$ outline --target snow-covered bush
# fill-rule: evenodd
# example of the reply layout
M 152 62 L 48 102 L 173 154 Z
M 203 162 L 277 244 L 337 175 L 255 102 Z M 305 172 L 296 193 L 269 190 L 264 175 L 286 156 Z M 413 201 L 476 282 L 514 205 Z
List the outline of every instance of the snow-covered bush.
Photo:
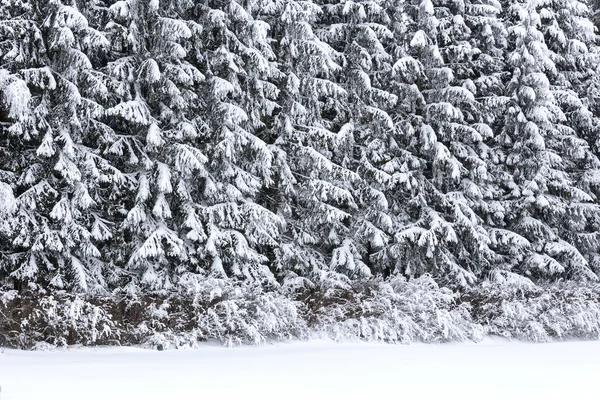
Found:
M 30 292 L 19 294 L 15 291 L 8 291 L 0 294 L 0 346 L 5 346 L 21 348 L 43 348 L 76 344 L 90 345 L 111 344 L 119 343 L 119 332 L 107 310 L 106 303 L 98 302 L 92 303 L 83 298 L 63 293 L 59 293 L 52 295 L 42 295 Z
M 211 299 L 205 297 L 203 303 L 207 305 L 203 311 L 197 315 L 196 320 L 199 330 L 206 339 L 215 338 L 229 345 L 246 342 L 259 343 L 269 340 L 281 340 L 304 337 L 306 330 L 305 323 L 299 311 L 299 303 L 288 298 L 278 291 L 266 292 L 256 286 L 248 288 L 241 287 L 237 288 L 227 285 L 219 295 Z
M 182 347 L 195 346 L 198 341 L 217 340 L 227 345 L 264 342 L 270 340 L 281 340 L 306 337 L 306 325 L 299 310 L 300 304 L 286 296 L 279 290 L 266 291 L 259 286 L 212 278 L 200 278 L 191 274 L 185 276 L 177 290 L 162 296 L 145 296 L 141 298 L 124 298 L 118 308 L 122 311 L 119 317 L 127 336 L 124 342 L 133 343 L 142 343 L 148 346 L 157 348 Z
M 28 293 L 20 294 L 16 291 L 5 291 L 0 297 L 0 346 L 23 348 L 42 348 L 77 344 L 90 345 L 109 344 L 132 345 L 140 344 L 159 349 L 193 347 L 200 341 L 215 340 L 230 345 L 307 337 L 307 327 L 298 302 L 287 297 L 280 291 L 266 291 L 258 286 L 235 284 L 225 280 L 201 279 L 191 279 L 177 290 L 159 295 L 134 297 L 118 297 L 92 300 L 67 294 L 44 295 Z
M 387 281 L 375 280 L 356 281 L 347 287 L 320 291 L 321 287 L 306 296 L 306 301 L 310 309 L 308 317 L 312 329 L 335 339 L 356 339 L 406 343 L 418 341 L 423 342 L 441 342 L 459 340 L 476 340 L 482 337 L 482 328 L 471 320 L 469 305 L 456 303 L 457 297 L 448 288 L 440 288 L 430 276 L 425 275 L 419 278 L 408 281 L 402 277 L 396 277 Z
M 398 343 L 479 340 L 486 334 L 535 341 L 572 338 L 600 339 L 600 286 L 566 283 L 536 285 L 525 279 L 499 279 L 466 289 L 460 294 L 439 286 L 428 274 L 412 280 L 396 277 L 386 280 L 336 281 L 325 279 L 320 284 L 304 291 L 290 292 L 277 287 L 269 291 L 259 286 L 215 278 L 199 278 L 190 274 L 175 290 L 153 295 L 89 298 L 62 293 L 51 295 L 10 290 L 0 294 L 0 346 L 40 349 L 77 344 L 90 345 L 112 344 L 145 346 L 158 349 L 195 347 L 199 341 L 215 340 L 229 346 L 314 337 L 328 337 L 337 340 L 360 340 Z
M 521 284 L 502 282 L 485 282 L 481 286 L 468 290 L 462 297 L 463 301 L 469 302 L 472 308 L 473 320 L 483 325 L 487 334 L 541 342 L 554 339 L 579 338 L 600 339 L 600 287 L 596 285 L 586 285 L 570 283 L 563 283 L 543 285 L 534 285 L 530 282 Z

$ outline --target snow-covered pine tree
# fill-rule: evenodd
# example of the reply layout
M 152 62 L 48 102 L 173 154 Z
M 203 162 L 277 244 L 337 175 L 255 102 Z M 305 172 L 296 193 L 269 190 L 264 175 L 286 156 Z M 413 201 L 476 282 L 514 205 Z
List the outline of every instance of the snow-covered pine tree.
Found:
M 205 128 L 202 147 L 210 157 L 208 175 L 202 179 L 198 200 L 197 214 L 205 227 L 205 237 L 197 241 L 198 256 L 202 261 L 203 269 L 216 278 L 228 278 L 267 285 L 276 284 L 270 268 L 284 222 L 275 209 L 266 207 L 269 202 L 264 197 L 273 183 L 274 152 L 267 132 L 270 118 L 277 107 L 274 101 L 279 91 L 271 81 L 279 74 L 273 62 L 274 55 L 267 37 L 269 27 L 266 22 L 254 19 L 254 14 L 261 12 L 259 5 L 230 2 L 208 2 L 195 9 L 194 14 L 199 24 L 193 39 L 192 56 L 197 64 L 205 67 L 206 83 L 201 92 L 204 103 Z
M 14 178 L 12 183 L 17 202 L 17 222 L 8 257 L 10 274 L 16 287 L 71 289 L 79 291 L 96 291 L 105 289 L 100 251 L 95 245 L 101 240 L 93 235 L 96 220 L 94 209 L 97 204 L 94 191 L 100 176 L 95 166 L 93 143 L 88 140 L 86 128 L 87 119 L 103 111 L 98 103 L 106 94 L 106 88 L 95 68 L 108 42 L 99 32 L 90 27 L 87 20 L 76 7 L 58 1 L 30 4 L 16 0 L 2 4 L 10 15 L 2 23 L 5 47 L 2 56 L 2 64 L 8 67 L 10 72 L 3 85 L 4 105 L 9 107 L 2 132 L 5 142 L 14 154 L 4 164 Z
M 11 185 L 5 182 L 8 178 L 2 178 L 0 181 L 0 290 L 6 289 L 9 284 L 9 273 L 11 272 L 9 256 L 12 252 L 11 240 L 13 231 L 15 228 L 15 222 L 14 215 L 17 209 L 17 203 Z M 5 159 L 6 155 L 4 149 L 0 149 L 0 159 Z M 0 172 L 5 173 L 5 171 Z
M 183 44 L 191 38 L 194 24 L 183 18 L 191 5 L 187 2 L 129 0 L 114 2 L 110 7 L 110 21 L 107 25 L 107 34 L 111 42 L 111 56 L 106 69 L 110 79 L 109 88 L 113 94 L 110 105 L 101 123 L 104 152 L 116 168 L 122 172 L 124 179 L 121 191 L 113 197 L 115 216 L 120 216 L 117 232 L 119 241 L 124 241 L 126 245 L 114 246 L 110 255 L 112 262 L 121 268 L 121 275 L 129 292 L 136 293 L 141 289 L 153 291 L 169 290 L 178 276 L 194 268 L 199 262 L 193 255 L 195 247 L 186 234 L 191 238 L 204 236 L 203 228 L 196 216 L 198 182 L 208 174 L 205 168 L 208 158 L 197 146 L 204 124 L 197 111 L 202 106 L 197 87 L 206 78 L 197 68 L 186 60 L 187 51 Z
M 27 9 L 27 5 L 20 2 L 11 2 L 0 5 L 0 34 L 2 38 L 3 45 L 0 51 L 0 58 L 3 67 L 0 71 L 0 165 L 0 185 L 2 185 L 2 235 L 0 249 L 0 284 L 4 290 L 9 285 L 16 288 L 22 286 L 22 281 L 10 276 L 16 266 L 14 258 L 15 249 L 12 242 L 14 230 L 17 226 L 13 225 L 15 213 L 18 209 L 18 204 L 14 193 L 20 170 L 26 168 L 30 157 L 20 153 L 26 149 L 26 144 L 21 140 L 15 140 L 14 136 L 21 134 L 26 126 L 28 128 L 33 125 L 30 104 L 31 94 L 25 81 L 17 74 L 27 59 L 38 61 L 44 50 L 38 21 L 33 21 L 19 18 Z M 5 69 L 10 64 L 14 65 L 11 70 Z
M 504 2 L 493 0 L 465 0 L 464 5 L 465 12 L 464 21 L 471 33 L 469 41 L 474 52 L 469 62 L 469 70 L 462 86 L 470 86 L 478 105 L 470 112 L 474 122 L 471 126 L 479 132 L 483 139 L 476 145 L 480 156 L 485 165 L 480 165 L 478 185 L 479 198 L 472 206 L 482 221 L 489 238 L 489 244 L 494 250 L 489 260 L 487 267 L 481 270 L 482 277 L 495 276 L 493 271 L 506 269 L 505 262 L 512 257 L 510 253 L 513 242 L 520 240 L 511 233 L 502 229 L 504 212 L 503 204 L 498 201 L 498 190 L 496 183 L 505 171 L 499 163 L 500 155 L 494 151 L 496 132 L 501 130 L 504 123 L 504 113 L 510 98 L 505 95 L 505 82 L 510 78 L 505 57 L 508 33 L 502 17 Z
M 353 129 L 348 123 L 348 93 L 338 82 L 343 56 L 319 37 L 318 22 L 326 24 L 319 5 L 310 2 L 276 1 L 269 8 L 269 21 L 274 37 L 281 39 L 275 49 L 283 76 L 279 101 L 282 110 L 275 119 L 276 144 L 285 155 L 286 164 L 281 163 L 279 189 L 286 194 L 281 208 L 287 213 L 287 231 L 278 252 L 277 261 L 288 285 L 301 286 L 307 277 L 321 283 L 337 285 L 347 281 L 349 276 L 364 276 L 369 274 L 361 255 L 361 250 L 351 238 L 350 227 L 352 216 L 358 208 L 354 188 L 360 177 L 352 170 L 353 146 Z
M 554 0 L 540 5 L 541 30 L 550 49 L 554 54 L 556 73 L 549 76 L 552 92 L 563 114 L 559 127 L 561 147 L 565 153 L 563 166 L 574 188 L 552 187 L 568 199 L 569 204 L 566 208 L 563 223 L 558 227 L 560 236 L 573 245 L 585 256 L 590 266 L 597 274 L 600 270 L 598 225 L 600 221 L 597 217 L 599 211 L 597 201 L 600 194 L 600 164 L 595 140 L 600 132 L 600 121 L 590 109 L 587 96 L 588 88 L 592 86 L 600 60 L 599 43 L 591 18 L 591 11 L 587 4 L 574 0 Z M 563 249 L 563 258 L 570 257 L 574 249 Z M 574 191 L 582 191 L 579 195 Z
M 542 25 L 541 17 L 544 13 L 539 1 L 515 2 L 506 10 L 508 19 L 512 25 L 508 28 L 511 35 L 511 51 L 508 59 L 513 70 L 512 78 L 507 86 L 507 95 L 511 97 L 501 134 L 496 138 L 502 151 L 498 153 L 506 171 L 499 177 L 504 218 L 508 234 L 495 242 L 509 253 L 510 269 L 528 276 L 544 279 L 562 277 L 596 279 L 588 263 L 564 228 L 570 224 L 579 224 L 593 200 L 590 194 L 578 187 L 577 171 L 589 161 L 593 161 L 585 142 L 577 137 L 573 129 L 567 125 L 568 121 L 555 95 L 555 87 L 551 86 L 550 79 L 557 76 L 558 70 L 554 61 L 556 54 L 549 49 L 540 30 Z
M 397 49 L 398 59 L 394 67 L 399 99 L 403 98 L 403 113 L 397 115 L 398 125 L 398 143 L 410 152 L 410 164 L 416 184 L 403 188 L 407 206 L 399 210 L 397 217 L 400 228 L 390 252 L 395 253 L 402 272 L 410 276 L 430 272 L 445 280 L 464 285 L 474 282 L 478 273 L 485 269 L 493 257 L 488 245 L 489 240 L 476 211 L 483 198 L 482 184 L 488 179 L 486 161 L 482 159 L 484 149 L 481 144 L 489 129 L 478 120 L 477 110 L 480 106 L 475 99 L 476 87 L 470 78 L 472 58 L 477 53 L 468 42 L 470 32 L 464 21 L 464 2 L 434 4 L 428 0 L 415 3 L 407 3 L 394 9 L 394 18 L 402 23 L 395 24 L 397 36 L 403 38 L 405 47 Z
M 385 167 L 394 157 L 391 147 L 394 124 L 388 112 L 395 106 L 398 100 L 397 96 L 389 92 L 386 86 L 392 72 L 392 56 L 385 50 L 393 36 L 388 26 L 390 22 L 384 1 L 367 1 L 325 2 L 322 6 L 324 10 L 319 36 L 343 56 L 342 69 L 339 78 L 340 84 L 347 92 L 347 122 L 339 127 L 337 135 L 341 146 L 335 159 L 344 167 L 357 172 L 358 178 L 351 188 L 358 207 L 351 214 L 348 232 L 344 247 L 334 250 L 333 262 L 337 269 L 353 277 L 364 276 L 367 271 L 361 272 L 356 267 L 368 266 L 370 274 L 389 275 L 392 267 L 383 250 L 393 237 L 393 228 L 390 205 L 397 201 L 390 188 L 398 181 L 398 174 L 389 174 Z

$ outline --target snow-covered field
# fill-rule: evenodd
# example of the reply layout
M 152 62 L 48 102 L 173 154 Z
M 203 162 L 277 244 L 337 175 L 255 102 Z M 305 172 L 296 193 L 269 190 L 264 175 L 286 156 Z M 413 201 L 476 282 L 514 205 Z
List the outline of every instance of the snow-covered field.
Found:
M 154 351 L 135 348 L 104 348 L 60 350 L 49 352 L 31 352 L 6 350 L 0 356 L 0 400 L 91 400 L 150 399 L 171 400 L 194 399 L 276 399 L 280 400 L 301 399 L 307 400 L 354 399 L 433 399 L 438 400 L 459 399 L 560 400 L 600 399 L 600 342 L 571 342 L 535 344 L 489 340 L 480 344 L 410 345 L 359 344 L 337 344 L 325 341 L 231 348 L 207 345 L 187 350 Z

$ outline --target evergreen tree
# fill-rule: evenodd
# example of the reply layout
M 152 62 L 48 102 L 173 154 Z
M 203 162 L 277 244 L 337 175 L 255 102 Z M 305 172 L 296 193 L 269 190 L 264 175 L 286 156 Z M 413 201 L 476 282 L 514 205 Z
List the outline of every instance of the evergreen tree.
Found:
M 261 11 L 259 5 L 249 4 L 245 6 L 235 1 L 225 2 L 209 2 L 197 9 L 198 16 L 205 26 L 194 46 L 194 58 L 206 68 L 207 84 L 202 93 L 205 100 L 206 142 L 204 146 L 211 156 L 209 173 L 204 180 L 199 213 L 206 228 L 207 239 L 202 240 L 200 256 L 207 264 L 203 267 L 215 277 L 239 279 L 250 283 L 275 284 L 274 277 L 269 268 L 285 222 L 262 196 L 273 184 L 274 150 L 270 139 L 265 131 L 275 109 L 278 90 L 271 81 L 277 77 L 278 71 L 272 61 L 274 55 L 267 37 L 269 27 L 267 23 L 254 19 L 253 15 Z
M 485 192 L 481 187 L 487 180 L 487 162 L 481 158 L 486 154 L 481 142 L 490 129 L 481 124 L 477 110 L 480 106 L 475 99 L 476 88 L 471 79 L 472 58 L 476 53 L 468 41 L 470 32 L 464 22 L 464 3 L 435 5 L 427 0 L 415 4 L 407 3 L 394 11 L 405 24 L 398 27 L 398 35 L 404 38 L 405 47 L 400 49 L 395 68 L 400 98 L 410 99 L 412 103 L 405 102 L 405 115 L 400 114 L 398 122 L 400 146 L 410 151 L 410 160 L 416 184 L 404 187 L 406 206 L 398 214 L 400 229 L 391 251 L 397 254 L 404 273 L 410 276 L 429 272 L 464 286 L 474 282 L 478 273 L 485 269 L 494 256 L 488 246 L 489 240 L 477 212 Z M 448 65 L 455 66 L 458 77 Z
M 15 1 L 7 7 L 13 17 L 4 21 L 5 33 L 13 47 L 2 55 L 3 65 L 9 65 L 14 74 L 5 87 L 4 96 L 10 107 L 3 133 L 9 149 L 18 153 L 18 157 L 11 158 L 6 164 L 15 177 L 14 190 L 17 200 L 17 228 L 12 239 L 12 251 L 9 257 L 12 277 L 17 287 L 27 284 L 86 291 L 104 289 L 101 255 L 96 245 L 100 238 L 93 234 L 98 221 L 94 213 L 98 198 L 93 191 L 102 174 L 98 173 L 94 149 L 89 147 L 86 129 L 87 119 L 103 111 L 99 102 L 107 94 L 102 78 L 94 69 L 92 61 L 98 63 L 108 42 L 103 35 L 89 26 L 87 20 L 76 7 L 64 4 L 59 1 L 31 5 Z
M 502 132 L 497 139 L 504 149 L 503 160 L 506 170 L 502 177 L 504 218 L 507 228 L 515 234 L 510 255 L 512 268 L 524 274 L 541 278 L 564 276 L 596 279 L 587 261 L 565 234 L 564 225 L 571 222 L 577 224 L 577 220 L 571 220 L 575 215 L 584 216 L 592 197 L 578 186 L 573 174 L 589 153 L 585 142 L 577 138 L 573 130 L 565 124 L 566 120 L 552 89 L 549 78 L 557 75 L 558 71 L 551 52 L 545 43 L 543 34 L 540 30 L 541 19 L 537 9 L 538 2 L 516 3 L 507 11 L 516 23 L 509 28 L 514 45 L 509 60 L 513 68 L 513 77 L 506 87 L 511 99 Z
M 279 134 L 275 142 L 285 155 L 285 163 L 280 163 L 280 175 L 279 190 L 287 195 L 281 208 L 287 215 L 288 231 L 278 251 L 277 260 L 280 269 L 284 270 L 286 282 L 299 285 L 298 277 L 322 278 L 346 281 L 339 273 L 368 274 L 359 252 L 349 238 L 349 228 L 352 212 L 358 208 L 352 189 L 359 176 L 347 166 L 348 155 L 352 150 L 347 123 L 347 91 L 336 82 L 340 69 L 341 55 L 318 37 L 312 28 L 322 12 L 319 6 L 308 2 L 278 1 L 269 10 L 271 17 L 269 21 L 275 37 L 281 38 L 276 51 L 283 77 L 279 101 L 282 110 L 276 117 L 275 128 Z
M 561 146 L 569 159 L 565 166 L 574 187 L 567 196 L 570 203 L 565 211 L 566 226 L 560 226 L 560 236 L 576 247 L 578 251 L 585 255 L 591 268 L 597 273 L 599 271 L 598 254 L 600 246 L 596 233 L 598 229 L 597 220 L 598 208 L 592 202 L 597 200 L 599 183 L 596 177 L 600 163 L 597 157 L 598 152 L 593 150 L 600 125 L 590 109 L 586 94 L 593 81 L 600 60 L 598 52 L 598 37 L 589 18 L 591 14 L 590 8 L 582 2 L 573 1 L 555 1 L 540 5 L 541 30 L 544 34 L 545 40 L 554 55 L 556 74 L 549 76 L 552 92 L 563 114 L 559 127 Z M 581 191 L 587 195 L 573 195 L 574 190 Z M 587 200 L 582 203 L 581 196 Z M 569 253 L 573 251 L 564 249 Z
M 113 217 L 118 225 L 118 240 L 124 240 L 128 245 L 112 249 L 111 261 L 122 270 L 117 274 L 125 278 L 131 291 L 137 291 L 139 284 L 151 290 L 169 290 L 177 276 L 187 271 L 190 245 L 186 244 L 185 235 L 190 228 L 198 230 L 194 219 L 196 202 L 192 198 L 196 185 L 196 178 L 208 175 L 204 166 L 209 160 L 195 145 L 204 123 L 196 117 L 195 110 L 201 103 L 194 87 L 204 80 L 204 74 L 184 59 L 188 53 L 181 43 L 193 35 L 187 23 L 178 18 L 186 11 L 185 4 L 137 0 L 115 2 L 110 8 L 110 21 L 107 25 L 107 34 L 111 41 L 111 60 L 107 63 L 106 71 L 110 78 L 109 86 L 113 95 L 105 116 L 99 123 L 105 152 L 124 177 L 112 200 L 117 202 Z
M 358 277 L 355 265 L 374 274 L 390 274 L 390 260 L 386 259 L 384 250 L 393 237 L 392 210 L 389 203 L 394 203 L 394 197 L 388 189 L 398 177 L 386 170 L 386 166 L 393 158 L 392 144 L 389 139 L 395 126 L 389 113 L 398 102 L 398 97 L 389 91 L 386 85 L 392 74 L 393 59 L 386 49 L 393 40 L 393 34 L 389 28 L 390 22 L 384 2 L 376 1 L 344 2 L 325 5 L 323 36 L 333 47 L 343 55 L 342 70 L 340 77 L 341 84 L 348 94 L 347 123 L 339 128 L 339 140 L 348 140 L 347 144 L 340 143 L 345 151 L 339 162 L 359 175 L 351 190 L 358 206 L 351 216 L 349 236 L 345 241 L 345 246 L 334 253 L 334 262 L 348 272 Z

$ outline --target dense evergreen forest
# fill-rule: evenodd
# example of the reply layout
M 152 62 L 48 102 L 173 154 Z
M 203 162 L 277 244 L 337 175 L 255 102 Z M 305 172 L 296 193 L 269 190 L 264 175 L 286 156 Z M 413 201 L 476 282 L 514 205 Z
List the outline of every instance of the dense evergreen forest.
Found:
M 399 342 L 474 339 L 490 334 L 537 340 L 571 336 L 600 338 L 600 45 L 594 4 L 574 0 L 4 0 L 0 2 L 0 345 L 31 348 L 49 345 L 137 343 L 160 347 L 192 345 L 200 340 L 215 339 L 231 343 L 307 337 L 313 335 Z

